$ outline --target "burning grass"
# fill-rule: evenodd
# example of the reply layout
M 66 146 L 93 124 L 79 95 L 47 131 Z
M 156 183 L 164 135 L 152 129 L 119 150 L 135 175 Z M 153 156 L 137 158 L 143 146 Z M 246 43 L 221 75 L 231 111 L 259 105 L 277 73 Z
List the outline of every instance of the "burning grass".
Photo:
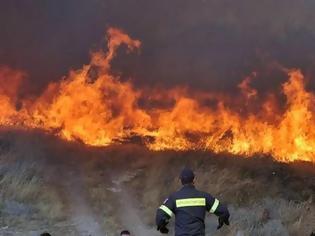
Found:
M 281 68 L 282 73 L 287 73 L 288 80 L 275 91 L 260 95 L 256 89 L 250 87 L 251 80 L 255 79 L 256 73 L 254 72 L 237 86 L 240 90 L 236 95 L 232 95 L 215 92 L 196 91 L 179 85 L 175 88 L 164 90 L 154 88 L 142 89 L 136 89 L 130 80 L 124 81 L 111 73 L 111 63 L 121 45 L 126 45 L 129 52 L 138 50 L 141 45 L 140 41 L 132 38 L 121 30 L 114 28 L 109 28 L 107 32 L 107 40 L 108 52 L 100 51 L 92 53 L 90 63 L 77 70 L 70 71 L 68 77 L 58 82 L 50 83 L 42 94 L 37 97 L 26 97 L 21 100 L 18 96 L 26 75 L 22 72 L 13 70 L 7 67 L 0 67 L 0 106 L 0 125 L 30 129 L 38 128 L 55 134 L 67 140 L 79 140 L 86 144 L 94 146 L 107 146 L 119 141 L 137 136 L 142 138 L 146 146 L 152 150 L 174 150 L 178 151 L 201 150 L 217 153 L 227 153 L 249 157 L 262 153 L 282 162 L 302 161 L 315 162 L 315 134 L 312 128 L 315 124 L 314 112 L 315 97 L 313 92 L 307 90 L 304 76 L 301 70 Z

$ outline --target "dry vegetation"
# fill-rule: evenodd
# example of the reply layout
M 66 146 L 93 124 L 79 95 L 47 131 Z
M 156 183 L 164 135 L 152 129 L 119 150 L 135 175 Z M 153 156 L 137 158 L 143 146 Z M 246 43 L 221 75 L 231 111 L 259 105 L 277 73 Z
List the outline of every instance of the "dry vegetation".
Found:
M 215 217 L 209 216 L 206 221 L 208 235 L 309 235 L 315 228 L 315 204 L 313 199 L 315 191 L 315 166 L 305 163 L 299 163 L 288 165 L 273 162 L 267 157 L 257 157 L 250 159 L 198 152 L 151 152 L 137 145 L 114 146 L 107 148 L 89 148 L 77 143 L 67 143 L 41 133 L 32 133 L 2 130 L 0 136 L 0 235 L 36 235 L 45 230 L 51 231 L 54 235 L 102 235 L 118 235 L 119 230 L 126 228 L 141 236 L 158 235 L 154 228 L 154 216 L 156 209 L 168 194 L 180 187 L 177 176 L 181 168 L 186 165 L 195 169 L 197 177 L 196 182 L 197 187 L 209 192 L 227 204 L 231 212 L 231 226 L 218 231 L 215 230 L 217 222 Z

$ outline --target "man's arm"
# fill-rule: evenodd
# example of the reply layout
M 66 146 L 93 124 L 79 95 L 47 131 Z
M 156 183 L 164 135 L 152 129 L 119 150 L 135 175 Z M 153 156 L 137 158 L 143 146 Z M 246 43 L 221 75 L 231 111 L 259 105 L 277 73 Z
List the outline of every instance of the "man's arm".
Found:
M 164 202 L 157 210 L 156 216 L 156 220 L 157 230 L 161 232 L 162 233 L 168 233 L 168 228 L 167 230 L 166 226 L 168 223 L 170 218 L 173 216 L 175 207 L 173 199 L 170 196 L 169 198 L 164 201 Z
M 218 216 L 219 226 L 218 224 L 218 229 L 222 227 L 223 225 L 224 224 L 229 225 L 229 220 L 230 214 L 226 206 L 220 203 L 220 201 L 209 194 L 208 193 L 206 199 L 207 199 L 206 203 L 207 209 L 210 213 L 216 214 L 214 215 Z

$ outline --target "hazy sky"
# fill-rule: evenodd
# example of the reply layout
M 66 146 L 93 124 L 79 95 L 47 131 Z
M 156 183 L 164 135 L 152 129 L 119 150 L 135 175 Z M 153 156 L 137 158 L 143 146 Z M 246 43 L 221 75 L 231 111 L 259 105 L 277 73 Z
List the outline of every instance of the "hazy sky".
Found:
M 143 42 L 140 54 L 122 55 L 114 62 L 114 73 L 120 72 L 123 78 L 131 77 L 137 85 L 158 84 L 169 86 L 180 84 L 210 89 L 230 89 L 252 71 L 258 71 L 259 75 L 254 83 L 260 88 L 276 87 L 285 77 L 275 69 L 277 64 L 287 67 L 299 67 L 315 83 L 315 0 L 309 0 L 114 0 L 0 0 L 0 63 L 27 71 L 34 86 L 43 87 L 49 80 L 58 80 L 72 68 L 79 68 L 89 60 L 89 52 L 104 46 L 104 35 L 108 26 L 115 26 L 123 29 L 133 37 Z

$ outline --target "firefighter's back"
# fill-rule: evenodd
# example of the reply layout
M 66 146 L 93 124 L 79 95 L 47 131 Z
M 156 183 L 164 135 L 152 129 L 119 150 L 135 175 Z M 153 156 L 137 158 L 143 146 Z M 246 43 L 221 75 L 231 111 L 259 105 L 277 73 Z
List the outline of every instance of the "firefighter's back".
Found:
M 203 192 L 199 191 L 192 185 L 185 185 L 178 191 L 173 194 L 172 197 L 176 207 L 175 210 L 176 219 L 175 220 L 175 228 L 176 236 L 185 236 L 183 235 L 198 236 L 205 235 L 205 226 L 204 221 L 206 213 L 206 204 L 207 194 Z
M 205 225 L 204 221 L 206 213 L 207 212 L 214 214 L 218 217 L 219 224 L 217 228 L 221 228 L 224 224 L 229 225 L 229 212 L 227 208 L 219 202 L 220 201 L 207 193 L 199 191 L 194 187 L 194 173 L 189 168 L 185 168 L 181 173 L 180 178 L 183 187 L 178 191 L 170 195 L 158 209 L 156 215 L 157 230 L 166 235 L 169 231 L 167 225 L 171 217 L 175 214 L 175 236 L 205 236 Z

